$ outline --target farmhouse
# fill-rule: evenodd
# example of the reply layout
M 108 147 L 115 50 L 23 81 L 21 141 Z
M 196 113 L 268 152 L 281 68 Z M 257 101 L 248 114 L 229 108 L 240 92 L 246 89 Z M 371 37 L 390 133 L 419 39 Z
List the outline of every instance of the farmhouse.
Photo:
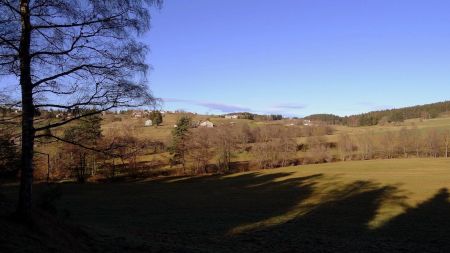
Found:
M 133 111 L 132 113 L 132 117 L 137 118 L 142 118 L 146 116 L 150 115 L 150 111 L 146 110 L 142 111 L 143 110 L 139 110 L 137 111 Z
M 225 118 L 228 119 L 237 119 L 238 117 L 238 115 L 225 115 Z
M 143 117 L 143 113 L 140 111 L 135 111 L 137 112 L 133 112 L 132 116 L 135 118 L 142 118 Z
M 303 123 L 304 126 L 312 126 L 312 124 L 311 120 L 304 120 Z
M 213 128 L 214 126 L 214 125 L 211 121 L 207 120 L 202 122 L 199 124 L 199 127 Z
M 149 127 L 147 126 L 152 126 L 152 120 L 149 119 L 145 121 L 145 125 L 143 126 Z

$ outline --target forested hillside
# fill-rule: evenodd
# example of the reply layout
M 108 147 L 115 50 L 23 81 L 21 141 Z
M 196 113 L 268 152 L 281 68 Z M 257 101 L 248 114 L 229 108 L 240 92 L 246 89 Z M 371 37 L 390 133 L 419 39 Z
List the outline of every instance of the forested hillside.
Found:
M 437 117 L 439 114 L 448 112 L 450 107 L 450 101 L 446 101 L 435 103 L 394 109 L 374 111 L 361 114 L 342 117 L 331 114 L 316 114 L 305 117 L 305 119 L 321 121 L 330 124 L 341 124 L 351 126 L 367 126 L 380 124 L 394 122 L 401 122 L 407 119 L 418 118 L 423 118 L 428 119 Z

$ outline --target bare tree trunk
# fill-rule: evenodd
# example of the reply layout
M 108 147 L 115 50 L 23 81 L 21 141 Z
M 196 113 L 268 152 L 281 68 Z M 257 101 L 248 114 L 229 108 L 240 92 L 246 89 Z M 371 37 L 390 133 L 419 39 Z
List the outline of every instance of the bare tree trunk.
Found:
M 33 169 L 34 138 L 35 132 L 33 120 L 35 111 L 33 101 L 31 74 L 30 39 L 31 41 L 31 28 L 29 12 L 28 0 L 21 0 L 20 6 L 21 22 L 21 36 L 19 52 L 20 62 L 20 81 L 22 96 L 22 121 L 21 172 L 21 177 L 18 208 L 17 212 L 23 216 L 27 216 L 31 215 L 32 199 Z
M 445 139 L 445 158 L 448 158 L 448 153 L 449 141 L 447 137 Z

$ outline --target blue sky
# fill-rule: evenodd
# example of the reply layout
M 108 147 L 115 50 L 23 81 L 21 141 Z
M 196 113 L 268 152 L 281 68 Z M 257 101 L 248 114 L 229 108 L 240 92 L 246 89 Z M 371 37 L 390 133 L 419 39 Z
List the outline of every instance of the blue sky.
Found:
M 220 113 L 236 111 L 248 111 L 303 116 L 314 113 L 332 113 L 344 115 L 374 110 L 435 102 L 449 99 L 450 84 L 450 1 L 442 0 L 282 0 L 278 1 L 242 0 L 215 1 L 209 0 L 166 0 L 161 10 L 153 10 L 152 29 L 143 39 L 152 48 L 147 60 L 154 68 L 149 74 L 150 86 L 154 95 L 165 100 L 164 109 L 182 109 L 204 113 Z

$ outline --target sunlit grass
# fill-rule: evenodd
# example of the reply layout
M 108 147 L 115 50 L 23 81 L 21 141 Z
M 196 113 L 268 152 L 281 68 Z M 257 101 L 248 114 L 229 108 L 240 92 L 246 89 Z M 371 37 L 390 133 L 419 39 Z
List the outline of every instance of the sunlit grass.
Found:
M 334 240 L 337 246 L 342 244 L 359 249 L 370 247 L 375 243 L 381 247 L 394 243 L 406 243 L 400 246 L 412 249 L 425 243 L 447 240 L 450 221 L 448 214 L 450 207 L 448 192 L 450 188 L 450 159 L 392 159 L 387 160 L 353 161 L 279 168 L 226 175 L 215 175 L 191 177 L 171 177 L 115 183 L 60 184 L 63 193 L 62 198 L 57 204 L 57 208 L 70 215 L 70 221 L 111 236 L 127 238 L 139 244 L 146 243 L 163 247 L 191 248 L 200 251 L 229 252 L 230 248 L 240 251 L 254 251 L 287 241 L 293 246 L 312 247 L 308 242 Z M 0 190 L 12 200 L 17 194 L 17 188 L 5 184 Z M 37 198 L 46 186 L 42 184 L 34 187 Z M 402 241 L 406 234 L 409 239 Z
M 336 192 L 355 181 L 369 181 L 373 183 L 368 189 L 360 188 L 359 193 L 378 187 L 396 187 L 396 194 L 381 202 L 375 216 L 367 224 L 368 228 L 375 229 L 381 226 L 394 217 L 430 198 L 441 188 L 450 188 L 450 159 L 397 159 L 393 160 L 378 160 L 345 162 L 291 167 L 262 171 L 261 174 L 282 173 L 293 173 L 286 177 L 276 178 L 277 182 L 318 173 L 323 176 L 314 182 L 314 191 L 310 197 L 299 203 L 286 213 L 250 224 L 244 224 L 229 231 L 233 234 L 240 233 L 256 229 L 261 229 L 282 224 L 313 211 L 315 207 L 336 197 Z

